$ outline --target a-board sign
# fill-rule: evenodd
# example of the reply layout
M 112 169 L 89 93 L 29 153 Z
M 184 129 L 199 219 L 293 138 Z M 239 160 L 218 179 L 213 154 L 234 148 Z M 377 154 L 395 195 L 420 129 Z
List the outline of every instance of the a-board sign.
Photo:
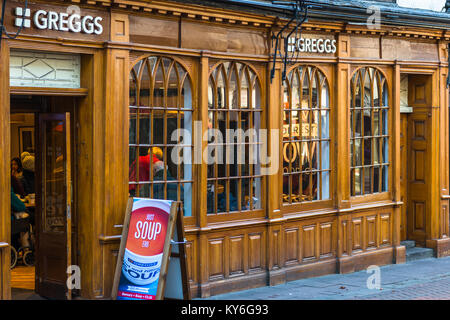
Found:
M 166 297 L 165 292 L 167 287 L 168 299 L 189 299 L 189 291 L 187 287 L 187 278 L 184 242 L 183 216 L 179 212 L 179 203 L 172 201 L 141 198 L 130 198 L 128 204 L 124 222 L 113 287 L 112 298 L 119 300 L 159 300 Z

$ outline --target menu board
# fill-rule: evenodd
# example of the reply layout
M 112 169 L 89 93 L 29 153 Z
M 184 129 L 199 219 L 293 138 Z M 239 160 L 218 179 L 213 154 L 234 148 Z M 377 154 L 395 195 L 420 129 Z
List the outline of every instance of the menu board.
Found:
M 129 202 L 123 230 L 119 259 L 116 269 L 116 277 L 113 292 L 113 298 L 120 300 L 151 300 L 160 299 L 161 293 L 164 289 L 159 276 L 166 273 L 167 269 L 169 256 L 167 253 L 170 249 L 170 243 L 174 229 L 177 210 L 177 203 L 173 201 L 138 198 L 131 198 Z

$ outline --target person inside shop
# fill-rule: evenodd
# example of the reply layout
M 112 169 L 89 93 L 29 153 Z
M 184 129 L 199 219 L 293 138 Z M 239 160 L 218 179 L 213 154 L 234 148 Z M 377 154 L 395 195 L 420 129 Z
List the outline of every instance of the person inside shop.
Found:
M 139 163 L 139 180 L 136 180 L 136 160 L 134 160 L 130 167 L 129 182 L 136 181 L 142 182 L 149 181 L 150 177 L 150 153 L 152 153 L 152 161 L 154 165 L 157 161 L 162 161 L 163 157 L 163 153 L 160 147 L 153 147 L 152 149 L 148 149 L 147 155 L 141 156 L 140 155 L 138 159 Z M 137 184 L 129 184 L 129 192 L 131 196 L 135 196 Z M 149 194 L 141 189 L 141 194 Z M 141 188 L 145 188 L 144 184 Z
M 21 160 L 17 157 L 16 157 L 12 159 L 11 164 L 11 185 L 14 192 L 14 193 L 19 195 L 22 197 L 26 196 L 24 185 L 23 167 L 22 164 Z
M 14 228 L 14 223 L 22 219 L 25 219 L 29 217 L 29 215 L 26 211 L 26 207 L 24 203 L 19 199 L 12 188 L 11 189 L 11 216 L 12 228 Z M 21 247 L 30 247 L 29 236 L 30 238 L 29 232 L 25 230 L 21 231 L 20 230 L 20 235 L 19 240 Z
M 21 158 L 23 169 L 23 184 L 26 195 L 33 194 L 35 193 L 35 157 L 33 156 L 28 152 L 24 152 L 21 154 Z
M 153 163 L 153 181 L 164 181 L 164 172 L 166 172 L 166 181 L 176 180 L 172 175 L 163 161 L 163 154 L 161 149 L 155 146 L 152 150 L 156 156 L 157 161 Z M 166 199 L 171 200 L 177 201 L 178 184 L 174 183 L 167 183 L 167 195 Z M 164 199 L 164 183 L 153 183 L 153 198 L 158 199 Z M 180 190 L 180 199 L 184 199 L 183 191 L 183 187 L 181 185 Z

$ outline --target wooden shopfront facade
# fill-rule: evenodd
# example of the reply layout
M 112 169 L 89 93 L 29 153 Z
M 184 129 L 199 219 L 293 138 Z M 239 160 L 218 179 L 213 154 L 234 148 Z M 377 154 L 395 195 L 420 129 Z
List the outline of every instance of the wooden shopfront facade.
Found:
M 158 1 L 95 0 L 91 1 L 29 1 L 30 27 L 24 27 L 17 39 L 2 38 L 0 72 L 0 266 L 0 299 L 11 299 L 9 262 L 10 248 L 10 162 L 11 158 L 10 117 L 16 112 L 33 112 L 39 132 L 45 131 L 45 120 L 64 124 L 66 140 L 64 157 L 70 165 L 72 200 L 62 197 L 70 207 L 71 233 L 58 228 L 57 223 L 67 224 L 67 207 L 57 210 L 62 220 L 48 218 L 45 182 L 46 167 L 41 164 L 49 153 L 42 135 L 36 134 L 37 145 L 45 151 L 35 165 L 41 168 L 37 185 L 38 225 L 36 291 L 64 298 L 67 263 L 80 266 L 82 288 L 72 293 L 88 299 L 110 298 L 122 224 L 128 196 L 167 198 L 183 202 L 189 284 L 192 297 L 203 297 L 246 288 L 276 284 L 300 278 L 360 270 L 369 266 L 405 262 L 405 247 L 399 243 L 406 238 L 433 249 L 438 257 L 449 255 L 449 197 L 448 62 L 449 24 L 426 26 L 412 23 L 424 12 L 411 10 L 401 25 L 383 22 L 378 30 L 325 15 L 333 10 L 315 10 L 303 27 L 302 53 L 285 71 L 281 58 L 272 63 L 274 49 L 272 35 L 286 23 L 263 5 L 252 8 L 231 6 L 226 9 L 207 4 Z M 211 128 L 224 134 L 227 129 L 269 129 L 279 133 L 267 141 L 271 164 L 212 162 L 174 164 L 170 156 L 178 143 L 171 140 L 174 130 L 184 128 L 192 135 L 183 140 L 183 155 L 194 158 L 218 145 L 247 149 L 252 142 L 218 141 L 202 134 Z M 4 24 L 9 32 L 16 32 L 17 7 L 24 8 L 24 2 L 8 0 Z M 86 18 L 84 26 L 69 25 L 72 12 Z M 51 18 L 44 27 L 43 12 L 36 25 L 34 15 L 41 9 Z M 33 73 L 32 64 L 39 64 L 40 74 Z M 264 175 L 266 166 L 277 169 Z M 67 183 L 59 186 L 67 195 Z

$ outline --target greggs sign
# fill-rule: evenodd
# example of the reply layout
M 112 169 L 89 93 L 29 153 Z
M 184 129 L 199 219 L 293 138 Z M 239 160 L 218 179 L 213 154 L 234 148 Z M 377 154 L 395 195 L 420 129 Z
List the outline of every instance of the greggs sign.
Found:
M 70 14 L 66 12 L 60 12 L 41 10 L 36 10 L 31 16 L 31 10 L 18 7 L 15 10 L 15 26 L 19 27 L 30 28 L 32 20 L 35 27 L 42 30 L 53 30 L 57 31 L 78 33 L 93 34 L 99 35 L 103 33 L 102 17 L 87 15 L 83 16 L 77 13 Z

